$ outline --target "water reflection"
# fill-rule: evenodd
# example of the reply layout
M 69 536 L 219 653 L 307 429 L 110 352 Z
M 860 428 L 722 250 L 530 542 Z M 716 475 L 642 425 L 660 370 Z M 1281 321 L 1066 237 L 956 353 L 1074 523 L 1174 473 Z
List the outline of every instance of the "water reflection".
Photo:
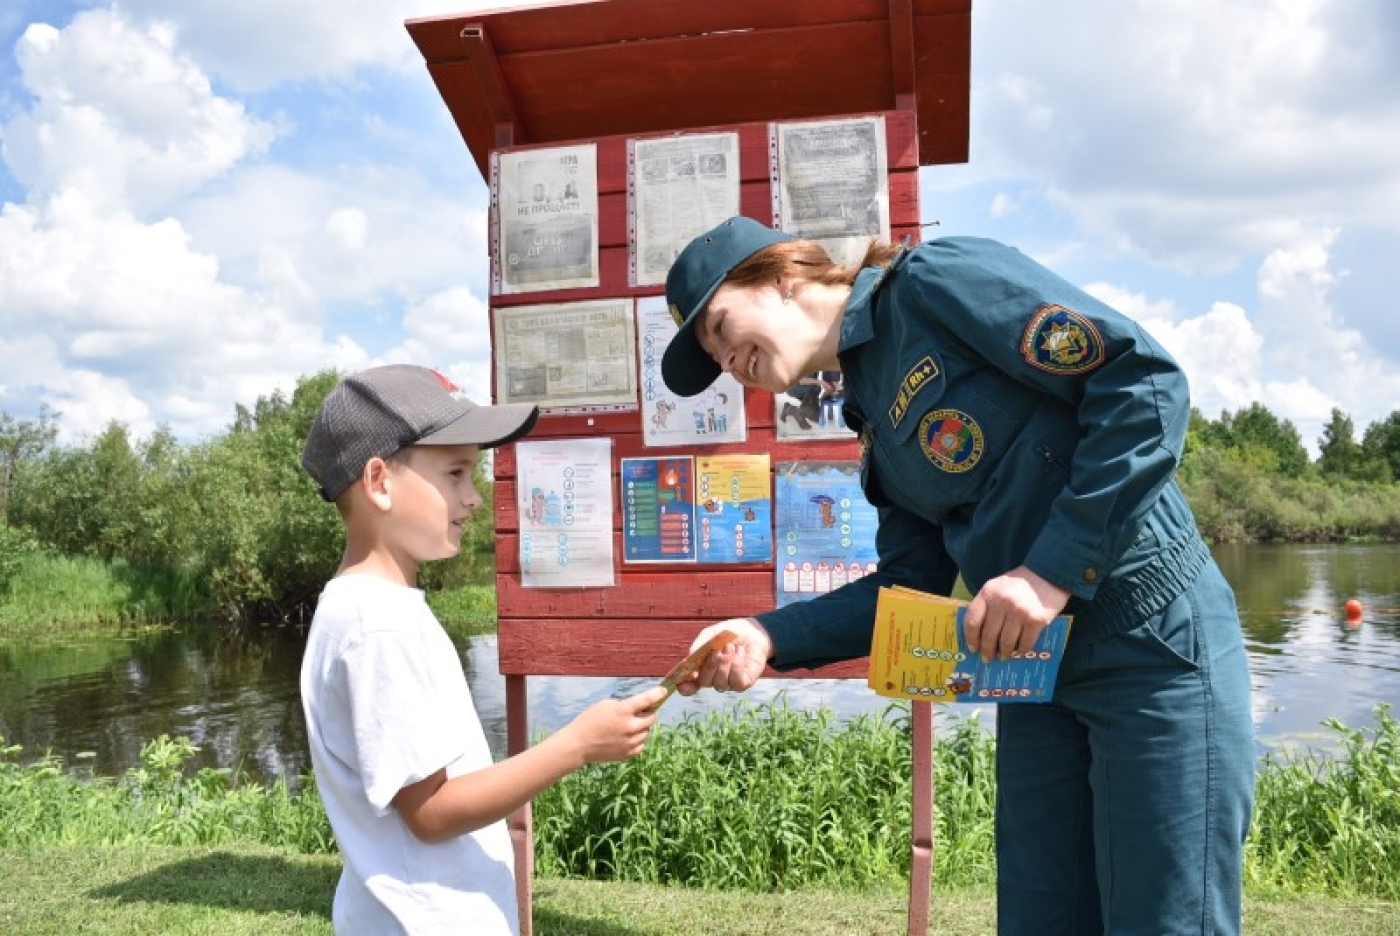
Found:
M 295 787 L 309 767 L 297 682 L 304 635 L 297 627 L 273 627 L 231 633 L 206 628 L 58 648 L 0 647 L 0 735 L 35 756 L 50 749 L 71 766 L 113 776 L 138 762 L 141 744 L 163 733 L 188 736 L 202 748 L 196 765 L 239 768 L 260 779 L 282 777 Z M 1222 548 L 1216 553 L 1241 605 L 1253 678 L 1255 719 L 1261 742 L 1269 746 L 1331 744 L 1335 739 L 1320 723 L 1331 716 L 1354 728 L 1373 724 L 1375 706 L 1400 698 L 1400 546 L 1247 546 Z M 693 699 L 673 698 L 662 712 L 668 724 L 747 701 L 762 702 L 782 694 L 793 707 L 827 706 L 840 718 L 886 711 L 889 701 L 871 694 L 860 680 L 773 680 L 739 696 L 704 693 Z M 651 680 L 532 676 L 528 683 L 532 731 L 554 731 L 596 700 L 640 690 Z M 460 653 L 495 755 L 505 751 L 504 679 L 498 674 L 495 638 L 476 638 Z M 989 726 L 994 721 L 994 706 L 940 708 L 937 723 L 946 729 L 957 717 L 976 717 Z M 1360 625 L 1348 623 L 1342 605 L 1353 597 L 1366 608 Z
M 1392 545 L 1342 546 L 1296 546 L 1264 545 L 1220 547 L 1216 556 L 1237 594 L 1251 658 L 1255 719 L 1261 734 L 1274 744 L 1314 745 L 1335 740 L 1319 723 L 1328 716 L 1354 727 L 1372 723 L 1375 705 L 1400 701 L 1400 548 Z M 1358 621 L 1348 620 L 1343 608 L 1349 599 L 1359 600 L 1364 611 Z

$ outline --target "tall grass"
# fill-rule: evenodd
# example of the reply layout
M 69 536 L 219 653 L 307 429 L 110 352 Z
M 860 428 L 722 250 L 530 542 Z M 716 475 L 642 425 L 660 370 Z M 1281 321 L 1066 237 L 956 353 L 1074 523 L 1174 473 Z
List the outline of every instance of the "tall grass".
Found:
M 535 800 L 536 861 L 543 874 L 754 890 L 823 885 L 855 886 L 893 882 L 908 874 L 910 762 L 901 727 L 867 716 L 833 730 L 829 711 L 803 712 L 778 704 L 764 708 L 747 706 L 655 732 L 643 757 L 622 764 L 586 768 Z
M 901 885 L 907 879 L 910 824 L 910 749 L 907 712 L 902 707 L 835 726 L 830 711 L 792 711 L 781 700 L 768 706 L 745 706 L 656 729 L 644 755 L 623 764 L 594 766 L 572 775 L 539 796 L 534 807 L 536 868 L 541 875 L 763 892 L 807 888 L 862 890 Z M 195 747 L 186 739 L 161 736 L 143 747 L 140 766 L 115 779 L 82 778 L 50 756 L 26 764 L 17 745 L 0 749 L 0 850 L 61 845 L 149 844 L 176 845 L 262 844 L 316 855 L 336 848 L 313 782 L 294 794 L 281 782 L 262 787 L 216 769 L 188 770 Z M 1374 729 L 1356 730 L 1328 721 L 1342 742 L 1335 759 L 1303 752 L 1270 756 L 1260 766 L 1254 828 L 1246 852 L 1246 885 L 1252 893 L 1400 900 L 1400 724 L 1383 705 Z M 993 875 L 994 741 L 973 721 L 938 739 L 935 752 L 935 882 L 947 887 L 990 885 Z
M 1400 900 L 1400 727 L 1387 705 L 1379 708 L 1375 729 L 1351 729 L 1332 718 L 1323 723 L 1340 737 L 1343 755 L 1332 759 L 1310 751 L 1293 751 L 1267 757 L 1257 781 L 1257 804 L 1247 866 L 1250 884 L 1259 890 L 1316 891 L 1339 896 L 1376 896 Z
M 240 782 L 227 771 L 205 768 L 191 774 L 185 766 L 198 749 L 188 739 L 160 736 L 142 747 L 139 765 L 118 778 L 78 778 L 50 755 L 28 764 L 20 763 L 20 746 L 0 747 L 0 816 L 0 849 L 49 845 L 111 845 L 140 843 L 179 846 L 250 842 L 282 847 L 305 853 L 328 853 L 335 850 L 328 820 L 313 784 L 295 795 L 280 781 L 269 786 Z
M 88 557 L 60 556 L 37 550 L 17 557 L 7 582 L 0 589 L 0 629 L 10 640 L 22 636 L 44 637 L 135 626 L 165 624 L 194 617 L 201 606 L 194 583 L 172 572 L 134 566 L 122 560 L 106 561 Z

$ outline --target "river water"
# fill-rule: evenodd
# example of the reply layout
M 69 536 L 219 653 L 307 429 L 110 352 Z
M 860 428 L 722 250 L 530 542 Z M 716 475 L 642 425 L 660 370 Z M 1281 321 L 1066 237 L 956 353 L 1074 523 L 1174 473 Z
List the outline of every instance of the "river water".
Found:
M 141 744 L 163 733 L 188 736 L 200 747 L 197 765 L 238 769 L 259 780 L 283 778 L 295 789 L 310 766 L 296 682 L 305 634 L 297 627 L 281 625 L 230 633 L 204 628 L 65 646 L 0 646 L 0 736 L 6 744 L 23 744 L 25 760 L 50 751 L 75 770 L 113 776 L 138 763 Z M 1218 547 L 1216 557 L 1237 593 L 1249 651 L 1260 753 L 1292 745 L 1329 750 L 1337 738 L 1321 724 L 1331 717 L 1354 729 L 1374 725 L 1376 705 L 1400 702 L 1400 545 L 1296 546 L 1251 545 Z M 768 701 L 780 695 L 793 707 L 827 706 L 838 719 L 885 711 L 890 701 L 871 694 L 861 680 L 769 680 L 742 696 L 709 694 L 667 702 L 662 721 L 674 722 L 747 701 Z M 652 680 L 532 676 L 528 681 L 532 732 L 552 732 L 596 700 L 641 689 Z M 476 703 L 497 758 L 505 751 L 504 679 L 498 674 L 495 637 L 475 637 L 460 653 Z M 960 706 L 937 709 L 936 724 L 946 727 L 967 716 L 992 724 L 993 706 Z M 1343 607 L 1350 598 L 1363 603 L 1361 620 L 1348 620 Z

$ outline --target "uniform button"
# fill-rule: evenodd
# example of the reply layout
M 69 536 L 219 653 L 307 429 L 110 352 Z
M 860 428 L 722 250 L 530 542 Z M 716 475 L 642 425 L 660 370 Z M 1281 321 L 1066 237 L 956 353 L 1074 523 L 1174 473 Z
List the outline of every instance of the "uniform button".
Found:
M 1098 575 L 1097 570 L 1091 567 L 1085 569 L 1082 574 L 1083 581 L 1091 583 L 1097 580 Z

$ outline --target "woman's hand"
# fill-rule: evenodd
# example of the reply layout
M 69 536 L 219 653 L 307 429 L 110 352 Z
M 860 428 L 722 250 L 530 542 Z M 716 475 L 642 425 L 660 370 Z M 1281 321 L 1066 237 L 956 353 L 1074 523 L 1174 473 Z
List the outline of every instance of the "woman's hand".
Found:
M 705 643 L 715 634 L 723 630 L 729 630 L 735 634 L 735 640 L 716 652 L 712 653 L 697 673 L 677 685 L 677 692 L 685 696 L 691 696 L 702 687 L 709 687 L 721 692 L 748 690 L 762 674 L 773 651 L 772 642 L 764 628 L 754 619 L 729 619 L 701 630 L 691 645 L 692 651 Z
M 969 648 L 987 662 L 994 656 L 1005 659 L 1014 651 L 1027 652 L 1032 649 L 1040 633 L 1065 607 L 1070 597 L 1070 593 L 1049 582 L 1022 565 L 1003 575 L 989 580 L 968 605 L 964 621 L 964 632 Z

